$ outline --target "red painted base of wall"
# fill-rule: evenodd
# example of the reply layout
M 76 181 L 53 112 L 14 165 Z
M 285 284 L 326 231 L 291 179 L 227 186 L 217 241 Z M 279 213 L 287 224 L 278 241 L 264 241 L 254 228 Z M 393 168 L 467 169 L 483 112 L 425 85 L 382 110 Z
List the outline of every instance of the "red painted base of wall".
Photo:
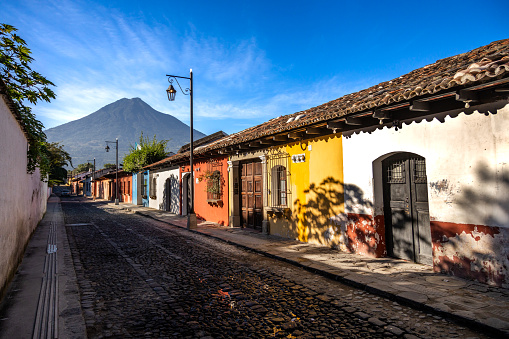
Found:
M 365 214 L 361 214 L 347 213 L 348 219 L 346 225 L 346 236 L 347 240 L 346 245 L 350 252 L 375 257 L 382 257 L 386 255 L 385 228 L 383 216 L 373 216 Z
M 509 229 L 480 225 L 451 223 L 447 222 L 430 221 L 433 255 L 433 268 L 435 272 L 440 272 L 497 286 L 509 286 Z M 369 215 L 348 213 L 346 223 L 345 242 L 346 248 L 349 252 L 373 257 L 383 257 L 387 255 L 384 219 L 383 215 L 374 217 Z
M 481 225 L 448 223 L 449 222 L 430 221 L 433 246 L 434 266 L 435 271 L 449 274 L 463 278 L 475 280 L 492 285 L 501 286 L 509 283 L 509 240 L 504 234 L 503 230 L 498 227 L 493 227 Z

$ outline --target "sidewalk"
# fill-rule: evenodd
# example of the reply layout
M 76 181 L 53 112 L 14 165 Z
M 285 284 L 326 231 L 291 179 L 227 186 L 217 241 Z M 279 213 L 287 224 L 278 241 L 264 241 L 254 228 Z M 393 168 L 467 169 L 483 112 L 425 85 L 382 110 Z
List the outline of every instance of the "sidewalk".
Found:
M 25 338 L 86 338 L 85 324 L 82 315 L 78 288 L 70 250 L 68 244 L 59 197 L 53 196 L 48 199 L 47 211 L 28 244 L 21 264 L 18 269 L 6 295 L 0 305 L 0 339 Z
M 328 247 L 309 244 L 274 236 L 265 235 L 245 229 L 226 227 L 209 222 L 198 221 L 197 232 L 258 253 L 301 267 L 307 270 L 418 309 L 457 321 L 469 327 L 499 336 L 509 337 L 509 290 L 433 272 L 431 267 L 391 258 L 371 258 L 338 251 Z M 172 225 L 185 228 L 187 224 L 187 218 L 167 212 L 125 203 L 118 205 L 110 203 L 109 207 L 127 210 Z

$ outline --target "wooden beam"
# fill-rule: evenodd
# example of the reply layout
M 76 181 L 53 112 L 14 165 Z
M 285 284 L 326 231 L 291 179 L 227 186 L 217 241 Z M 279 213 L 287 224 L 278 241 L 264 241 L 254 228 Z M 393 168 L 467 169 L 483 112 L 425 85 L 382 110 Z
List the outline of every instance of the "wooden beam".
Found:
M 290 132 L 289 134 L 288 132 L 288 137 L 294 139 L 298 139 L 303 137 L 303 133 L 301 132 Z
M 264 139 L 263 139 L 258 142 L 262 145 L 269 145 L 273 144 L 272 140 Z
M 476 92 L 470 90 L 464 89 L 456 93 L 456 99 L 457 101 L 470 102 L 476 102 L 478 101 L 478 97 Z
M 391 115 L 393 115 L 389 112 L 380 110 L 375 110 L 375 111 L 372 116 L 373 118 L 380 119 L 391 119 Z
M 273 140 L 276 141 L 287 141 L 288 137 L 285 135 L 277 135 L 273 137 Z
M 494 92 L 499 93 L 507 93 L 509 92 L 509 88 L 499 88 L 494 90 L 496 91 Z
M 248 147 L 249 146 L 251 148 L 256 148 L 260 146 L 260 142 L 259 141 L 256 141 L 254 142 L 249 143 Z
M 362 119 L 354 117 L 347 117 L 345 122 L 349 125 L 361 125 L 363 124 Z
M 427 112 L 431 110 L 430 107 L 430 103 L 428 102 L 418 101 L 414 101 L 410 107 L 410 111 L 412 111 Z
M 338 122 L 332 121 L 327 123 L 327 128 L 330 129 L 341 129 L 345 127 L 345 123 L 341 121 L 342 122 Z
M 322 132 L 323 131 L 319 128 L 315 128 L 309 127 L 311 128 L 307 128 L 305 133 L 308 134 L 321 134 Z

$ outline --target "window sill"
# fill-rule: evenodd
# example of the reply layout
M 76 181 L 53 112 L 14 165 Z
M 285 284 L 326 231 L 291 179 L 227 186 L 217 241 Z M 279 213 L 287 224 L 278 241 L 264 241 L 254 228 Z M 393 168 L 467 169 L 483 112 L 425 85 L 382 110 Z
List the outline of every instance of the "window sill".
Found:
M 289 217 L 291 216 L 291 212 L 290 208 L 286 207 L 270 207 L 266 209 L 267 214 L 269 215 L 273 215 L 278 218 L 285 216 L 285 217 Z
M 207 203 L 211 204 L 215 204 L 220 205 L 218 204 L 222 203 L 222 199 L 207 199 L 207 201 L 206 199 Z

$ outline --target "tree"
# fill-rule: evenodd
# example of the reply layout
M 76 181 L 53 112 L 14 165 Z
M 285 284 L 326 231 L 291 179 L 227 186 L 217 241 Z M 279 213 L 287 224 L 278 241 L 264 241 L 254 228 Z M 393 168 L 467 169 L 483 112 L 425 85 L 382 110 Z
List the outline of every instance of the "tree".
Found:
M 0 24 L 0 77 L 6 86 L 7 94 L 14 102 L 19 113 L 28 136 L 29 149 L 27 153 L 27 173 L 33 173 L 37 166 L 41 172 L 41 179 L 44 180 L 51 170 L 50 165 L 51 161 L 47 157 L 45 141 L 46 141 L 46 136 L 43 131 L 44 126 L 36 117 L 31 108 L 25 105 L 26 101 L 34 105 L 41 100 L 48 101 L 55 98 L 55 94 L 48 86 L 56 86 L 40 74 L 34 71 L 30 68 L 30 64 L 33 60 L 30 49 L 26 46 L 26 42 L 14 32 L 18 30 L 9 24 Z
M 93 169 L 93 164 L 88 162 L 86 163 L 80 164 L 73 170 L 74 174 L 82 173 L 83 172 L 88 172 L 92 167 Z
M 116 166 L 116 164 L 111 163 L 107 163 L 103 165 L 103 168 L 107 169 L 111 168 L 115 168 Z
M 134 173 L 141 171 L 143 167 L 161 160 L 167 157 L 166 149 L 166 145 L 169 140 L 165 140 L 157 141 L 156 136 L 151 140 L 147 137 L 143 137 L 143 132 L 142 132 L 137 146 L 130 145 L 130 152 L 123 158 L 123 170 L 127 172 Z
M 72 159 L 68 152 L 64 150 L 63 145 L 60 145 L 57 141 L 52 143 L 44 143 L 46 158 L 49 162 L 50 171 L 49 172 L 49 186 L 53 186 L 65 182 L 67 177 L 67 171 L 63 166 L 72 166 Z

